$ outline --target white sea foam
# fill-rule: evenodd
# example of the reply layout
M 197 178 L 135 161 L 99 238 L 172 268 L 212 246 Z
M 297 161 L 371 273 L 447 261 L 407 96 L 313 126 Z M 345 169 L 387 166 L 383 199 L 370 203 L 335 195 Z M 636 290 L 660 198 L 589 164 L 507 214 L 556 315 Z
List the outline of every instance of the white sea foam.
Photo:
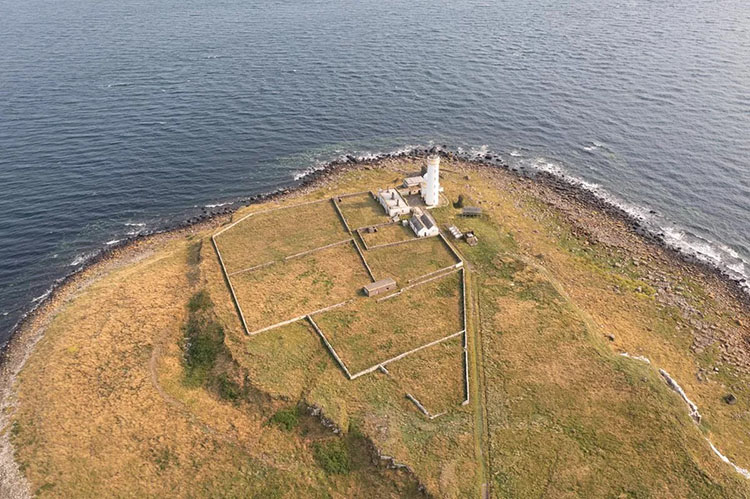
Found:
M 474 147 L 470 148 L 469 153 L 472 156 L 478 158 L 484 156 L 489 153 L 490 150 L 488 145 L 482 145 L 478 147 Z
M 689 233 L 665 220 L 657 219 L 651 210 L 645 207 L 624 201 L 611 193 L 598 184 L 586 181 L 568 173 L 558 162 L 542 157 L 527 160 L 521 160 L 522 165 L 537 171 L 549 173 L 558 177 L 573 185 L 580 187 L 590 192 L 603 201 L 622 210 L 632 217 L 640 221 L 652 232 L 657 233 L 661 232 L 664 236 L 664 242 L 670 247 L 719 268 L 732 278 L 750 280 L 750 263 L 746 262 L 738 253 L 727 245 L 712 241 L 697 235 Z M 750 293 L 750 283 L 746 282 L 741 285 L 745 291 Z M 595 143 L 599 148 L 603 144 Z
M 604 147 L 605 146 L 601 143 L 594 141 L 593 141 L 584 146 L 583 145 L 583 149 L 590 152 Z
M 99 251 L 93 251 L 86 253 L 77 255 L 74 259 L 70 264 L 71 267 L 76 267 L 80 266 L 84 264 L 89 260 L 97 255 Z
M 396 155 L 400 155 L 408 153 L 420 147 L 416 145 L 407 145 L 393 150 L 377 152 L 368 151 L 364 151 L 345 153 L 343 150 L 337 149 L 332 152 L 342 155 L 336 159 L 342 160 L 346 154 L 353 156 L 358 161 L 362 161 L 373 160 L 389 154 Z M 331 161 L 323 160 L 316 160 L 314 164 L 303 170 L 295 172 L 293 178 L 295 182 L 303 179 L 308 176 L 325 169 L 331 164 Z
M 114 240 L 107 241 L 105 244 L 109 246 L 119 243 L 122 240 L 118 239 L 112 239 Z
M 55 287 L 49 287 L 43 294 L 36 297 L 32 299 L 32 302 L 36 303 L 42 301 L 48 297 L 52 292 L 54 288 Z
M 585 189 L 604 202 L 620 209 L 643 224 L 648 230 L 655 234 L 662 233 L 666 244 L 676 250 L 695 257 L 716 267 L 737 280 L 746 279 L 741 285 L 750 295 L 750 262 L 745 261 L 736 251 L 725 245 L 708 240 L 699 236 L 690 234 L 659 217 L 649 208 L 626 201 L 614 195 L 600 185 L 570 174 L 561 163 L 549 158 L 540 156 L 526 157 L 517 149 L 512 149 L 509 154 L 514 160 L 514 164 L 521 169 L 548 173 L 564 180 L 572 185 Z M 478 159 L 492 152 L 487 144 L 468 148 L 458 147 L 455 150 L 458 155 L 472 159 Z M 328 166 L 329 162 L 319 161 L 312 166 L 295 174 L 294 179 L 299 180 Z M 390 152 L 394 154 L 403 154 L 425 146 L 408 145 Z M 368 153 L 353 154 L 359 160 L 372 159 L 383 155 L 383 153 Z M 583 148 L 606 149 L 607 145 L 593 140 Z M 339 149 L 338 153 L 345 154 Z
M 231 200 L 226 202 L 210 204 L 205 205 L 206 208 L 213 208 L 220 207 L 228 205 L 230 205 L 232 204 Z

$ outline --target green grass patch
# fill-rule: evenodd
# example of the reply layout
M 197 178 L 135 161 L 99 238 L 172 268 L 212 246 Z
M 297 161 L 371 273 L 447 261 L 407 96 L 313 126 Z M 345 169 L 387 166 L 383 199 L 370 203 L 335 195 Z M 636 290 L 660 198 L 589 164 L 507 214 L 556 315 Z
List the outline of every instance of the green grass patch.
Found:
M 288 432 L 294 429 L 298 426 L 300 421 L 299 416 L 299 409 L 295 407 L 296 408 L 288 408 L 279 410 L 269 419 L 269 423 L 277 426 L 281 429 Z
M 222 399 L 237 403 L 245 394 L 245 390 L 235 381 L 229 378 L 229 376 L 225 373 L 221 373 L 217 378 L 217 392 Z
M 329 474 L 348 474 L 351 470 L 352 466 L 352 462 L 348 447 L 342 439 L 335 439 L 325 442 L 315 443 L 313 448 L 315 460 L 324 471 Z
M 188 304 L 189 317 L 183 328 L 182 348 L 184 352 L 184 367 L 185 373 L 184 382 L 187 386 L 196 387 L 205 385 L 216 364 L 217 358 L 224 348 L 224 328 L 213 318 L 213 304 L 207 291 L 200 291 L 191 298 Z

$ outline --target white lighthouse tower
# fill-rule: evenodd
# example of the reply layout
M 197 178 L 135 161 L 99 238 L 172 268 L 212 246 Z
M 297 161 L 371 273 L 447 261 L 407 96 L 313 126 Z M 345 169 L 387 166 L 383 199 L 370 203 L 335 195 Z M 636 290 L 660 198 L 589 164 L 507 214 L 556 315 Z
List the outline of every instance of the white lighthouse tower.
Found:
M 422 197 L 426 205 L 429 207 L 437 206 L 439 203 L 439 193 L 440 189 L 439 182 L 439 173 L 440 157 L 437 155 L 430 155 L 427 160 L 427 171 L 424 177 L 424 183 L 422 187 Z

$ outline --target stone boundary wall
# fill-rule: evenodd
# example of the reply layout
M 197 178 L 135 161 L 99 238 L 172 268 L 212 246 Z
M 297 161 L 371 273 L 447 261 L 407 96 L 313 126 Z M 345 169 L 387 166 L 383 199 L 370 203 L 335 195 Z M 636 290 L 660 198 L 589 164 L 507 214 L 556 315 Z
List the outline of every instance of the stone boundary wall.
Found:
M 460 264 L 453 264 L 455 265 L 448 266 L 426 274 L 416 277 L 407 281 L 407 285 L 412 283 L 416 284 L 420 284 L 423 280 L 432 276 L 446 271 L 450 269 L 458 269 L 462 267 Z
M 335 198 L 331 198 L 331 201 L 340 219 L 343 223 L 347 231 L 351 234 L 352 231 L 345 217 L 339 207 L 337 202 Z
M 355 229 L 355 231 L 359 237 L 359 238 L 363 245 L 365 250 L 367 251 L 371 248 L 369 248 L 366 241 L 362 235 L 359 228 L 357 229 Z
M 438 235 L 444 243 L 449 249 L 452 254 L 457 261 L 463 264 L 463 260 L 458 252 L 442 233 L 442 231 L 440 231 Z
M 459 271 L 454 264 L 452 266 L 443 268 L 438 271 L 427 274 L 417 279 L 428 276 L 433 275 L 438 272 L 444 272 L 440 274 L 433 277 L 415 282 L 398 290 L 396 292 L 376 300 L 378 303 L 397 296 L 408 290 L 423 284 L 425 284 L 433 281 L 447 276 Z M 463 302 L 463 296 L 462 299 Z
M 238 300 L 230 278 L 225 266 L 223 259 L 215 238 L 217 234 L 211 236 L 212 243 L 217 254 L 222 272 L 226 281 L 233 301 L 241 321 L 244 330 L 246 334 L 250 334 L 245 318 Z
M 278 262 L 276 260 L 272 260 L 267 262 L 247 268 L 236 271 L 235 271 L 227 275 L 232 276 L 238 274 L 252 271 L 261 269 L 262 268 L 273 265 L 274 264 Z
M 305 316 L 309 322 L 320 337 L 324 343 L 329 352 L 334 358 L 349 379 L 354 379 L 342 359 L 338 355 L 335 350 L 327 339 L 324 334 L 310 315 Z
M 350 379 L 355 379 L 361 376 L 372 372 L 390 363 L 394 362 L 423 349 L 433 346 L 455 337 L 464 333 L 463 331 L 459 331 L 459 332 L 440 338 L 429 343 L 425 344 L 403 353 L 372 366 L 352 375 Z
M 299 257 L 307 255 L 315 252 L 333 247 L 347 243 L 352 239 L 348 238 L 343 240 L 326 245 L 316 248 L 309 250 L 304 251 L 288 256 L 284 257 L 284 261 L 290 260 Z
M 340 194 L 334 196 L 333 199 L 344 198 L 352 197 L 357 196 L 368 194 L 372 194 L 372 192 L 368 190 L 363 190 L 365 191 L 360 191 L 352 193 L 348 193 Z
M 328 199 L 322 199 L 320 200 L 313 200 L 301 203 L 294 204 L 286 206 L 282 206 L 259 211 L 250 213 L 242 217 L 241 218 L 225 227 L 213 235 L 212 237 L 216 237 L 231 228 L 250 217 L 275 211 L 288 209 L 295 208 L 312 204 L 324 202 L 328 201 Z
M 410 243 L 423 240 L 429 238 L 424 238 L 414 237 L 414 238 L 398 241 L 371 246 L 367 249 L 373 249 L 389 247 Z
M 387 226 L 401 223 L 390 221 L 382 223 L 373 225 L 365 226 L 355 229 L 355 231 L 359 236 L 362 243 L 365 248 L 365 250 L 369 250 L 373 248 L 381 247 L 383 245 L 368 246 L 366 241 L 362 234 L 363 229 L 371 228 L 375 228 Z M 389 244 L 391 243 L 386 243 Z
M 369 265 L 366 260 L 364 255 L 360 248 L 358 242 L 357 244 L 356 238 L 353 237 L 351 240 L 353 243 L 357 252 L 369 275 L 373 283 L 377 280 L 374 275 Z
M 247 333 L 251 336 L 289 324 L 303 319 L 311 315 L 328 311 L 345 305 L 353 301 L 351 299 L 346 301 L 335 304 L 321 309 L 286 320 L 265 327 L 249 333 Z
M 444 415 L 446 413 L 445 411 L 437 414 L 431 414 L 421 403 L 421 402 L 409 393 L 407 392 L 405 395 L 407 399 L 409 399 L 427 418 L 431 420 L 435 419 L 440 416 Z
M 461 269 L 462 297 L 463 321 L 464 332 L 463 339 L 463 357 L 464 379 L 465 398 L 461 405 L 468 405 L 470 402 L 470 386 L 469 369 L 468 346 L 467 311 L 466 274 L 466 270 L 463 266 Z

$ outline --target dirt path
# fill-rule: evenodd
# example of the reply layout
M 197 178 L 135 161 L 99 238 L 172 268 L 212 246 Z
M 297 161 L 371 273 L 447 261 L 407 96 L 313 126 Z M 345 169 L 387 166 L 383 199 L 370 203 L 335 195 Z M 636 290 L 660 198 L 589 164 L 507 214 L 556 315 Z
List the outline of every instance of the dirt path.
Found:
M 491 490 L 490 484 L 491 476 L 491 470 L 489 450 L 489 431 L 487 419 L 485 384 L 484 378 L 481 327 L 479 312 L 479 298 L 475 277 L 469 272 L 464 272 L 468 282 L 465 290 L 469 296 L 465 298 L 469 304 L 467 320 L 468 324 L 467 333 L 469 341 L 467 342 L 470 368 L 471 402 L 474 420 L 474 437 L 475 453 L 479 462 L 478 485 L 479 496 L 483 499 L 489 498 Z

